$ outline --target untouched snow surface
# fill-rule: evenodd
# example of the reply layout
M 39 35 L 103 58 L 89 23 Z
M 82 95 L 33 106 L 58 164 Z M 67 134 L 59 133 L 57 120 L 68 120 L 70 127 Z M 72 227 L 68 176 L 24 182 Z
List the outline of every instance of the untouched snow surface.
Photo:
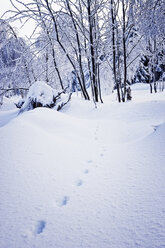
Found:
M 86 102 L 76 97 L 72 98 L 71 104 L 64 109 L 62 113 L 44 108 L 40 108 L 18 115 L 16 110 L 0 112 L 0 239 L 0 248 L 133 248 L 137 247 L 146 248 L 165 248 L 165 93 L 149 94 L 149 90 L 144 87 L 134 86 L 133 101 L 121 104 L 107 97 L 104 104 L 100 104 L 96 110 L 92 102 Z

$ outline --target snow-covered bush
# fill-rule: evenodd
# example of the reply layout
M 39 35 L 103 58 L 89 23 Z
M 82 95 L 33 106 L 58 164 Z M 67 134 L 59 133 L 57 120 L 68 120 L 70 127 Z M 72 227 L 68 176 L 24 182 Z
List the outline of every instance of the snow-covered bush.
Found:
M 54 90 L 48 85 L 44 82 L 40 81 L 36 81 L 29 89 L 29 91 L 26 99 L 24 103 L 21 108 L 21 112 L 26 111 L 33 109 L 37 107 L 46 107 L 51 108 L 55 105 L 54 98 Z
M 21 98 L 23 99 L 21 99 L 17 102 L 15 104 L 17 108 L 21 108 L 23 105 L 25 101 L 25 99 Z
M 71 97 L 71 92 L 69 95 L 62 98 L 61 99 L 61 95 L 66 93 L 66 89 L 59 93 L 55 92 L 56 91 L 44 82 L 42 81 L 36 81 L 29 89 L 29 91 L 25 100 L 19 101 L 16 105 L 19 109 L 20 107 L 20 112 L 28 111 L 34 109 L 38 107 L 43 107 L 52 108 L 56 106 L 57 111 L 58 111 L 65 105 L 70 101 Z

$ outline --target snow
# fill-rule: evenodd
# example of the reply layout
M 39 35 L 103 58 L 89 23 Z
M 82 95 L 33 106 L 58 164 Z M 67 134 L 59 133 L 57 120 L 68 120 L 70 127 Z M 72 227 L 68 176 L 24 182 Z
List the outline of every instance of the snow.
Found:
M 3 102 L 5 103 L 1 106 L 0 111 L 0 127 L 1 127 L 7 124 L 8 123 L 14 118 L 18 115 L 18 110 L 17 110 L 15 105 L 14 102 L 18 102 L 19 98 L 17 97 L 13 97 L 12 100 L 12 102 L 10 98 L 8 98 L 4 97 Z
M 76 96 L 72 96 L 72 101 L 60 112 L 45 108 L 40 108 L 18 115 L 16 109 L 9 111 L 7 107 L 0 111 L 0 199 L 0 247 L 5 248 L 40 248 L 133 248 L 137 247 L 148 248 L 165 248 L 165 175 L 165 157 L 164 153 L 165 141 L 165 92 L 149 95 L 149 88 L 139 84 L 132 87 L 133 101 L 120 104 L 115 101 L 114 95 L 106 96 L 104 104 L 98 104 L 97 110 L 92 102 L 82 100 Z
M 30 88 L 26 99 L 21 109 L 22 111 L 27 110 L 33 109 L 31 107 L 31 103 L 32 101 L 40 103 L 44 106 L 51 105 L 53 102 L 54 93 L 55 93 L 53 89 L 48 85 L 45 82 L 41 81 L 37 81 L 33 84 L 32 84 Z

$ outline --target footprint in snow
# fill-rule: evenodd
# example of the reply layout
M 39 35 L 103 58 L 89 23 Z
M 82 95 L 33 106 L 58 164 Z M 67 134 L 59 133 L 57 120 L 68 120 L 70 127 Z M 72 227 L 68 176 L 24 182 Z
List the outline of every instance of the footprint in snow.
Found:
M 88 174 L 89 172 L 89 170 L 87 168 L 84 172 L 84 174 Z
M 43 233 L 44 230 L 46 226 L 46 221 L 42 220 L 41 220 L 37 222 L 36 227 L 34 233 L 35 234 L 39 234 Z
M 46 226 L 46 221 L 44 220 L 38 220 L 40 221 L 36 221 L 38 222 L 34 224 L 34 222 L 32 225 L 29 229 L 25 230 L 23 230 L 25 231 L 21 234 L 23 238 L 28 239 L 26 238 L 30 239 L 37 235 L 39 235 L 44 232 L 44 230 Z
M 62 207 L 67 205 L 69 200 L 69 197 L 67 196 L 63 196 L 65 197 L 61 197 L 63 198 L 56 201 L 57 205 L 57 206 Z
M 61 203 L 61 206 L 63 206 L 67 205 L 68 201 L 69 201 L 69 197 L 68 196 L 64 196 Z
M 152 125 L 152 126 L 154 130 L 154 132 L 157 131 L 157 130 L 159 126 L 160 125 Z
M 102 147 L 103 151 L 106 151 L 106 148 L 104 147 Z
M 102 153 L 101 152 L 100 157 L 103 157 L 105 155 Z
M 81 179 L 77 181 L 76 186 L 82 186 L 83 185 L 83 181 Z
M 94 161 L 90 160 L 87 160 L 87 163 L 92 163 Z

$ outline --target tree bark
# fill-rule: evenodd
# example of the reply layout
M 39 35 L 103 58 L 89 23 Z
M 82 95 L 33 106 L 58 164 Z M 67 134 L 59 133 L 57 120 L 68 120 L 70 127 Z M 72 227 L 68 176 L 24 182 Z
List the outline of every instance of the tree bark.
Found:
M 113 68 L 114 80 L 117 90 L 118 101 L 121 102 L 120 92 L 119 83 L 117 80 L 116 73 L 116 50 L 115 35 L 115 23 L 114 8 L 114 0 L 111 0 L 111 14 L 112 30 L 112 43 L 113 59 Z
M 44 29 L 48 38 L 49 42 L 50 42 L 52 54 L 54 67 L 57 73 L 60 83 L 62 90 L 64 89 L 64 88 L 61 76 L 59 70 L 57 66 L 55 55 L 55 53 L 52 40 L 48 30 L 44 21 L 42 17 L 42 16 L 39 4 L 37 2 L 37 6 L 41 20 L 44 27 Z M 46 70 L 47 72 L 47 67 Z M 48 81 L 48 76 L 47 79 Z
M 73 14 L 68 0 L 66 0 L 67 6 L 68 9 L 72 20 L 73 25 L 75 30 L 76 38 L 78 49 L 78 60 L 80 72 L 81 78 L 82 80 L 82 84 L 83 90 L 85 94 L 87 99 L 90 100 L 87 90 L 86 91 L 85 79 L 82 63 L 81 45 L 78 33 L 78 31 L 75 20 L 73 16 Z
M 88 100 L 89 100 L 89 97 L 84 90 L 83 86 L 82 85 L 81 80 L 78 73 L 77 72 L 76 68 L 72 60 L 67 52 L 65 48 L 60 40 L 59 35 L 57 23 L 55 19 L 55 17 L 49 5 L 48 0 L 45 0 L 47 7 L 48 10 L 52 19 L 54 26 L 54 27 L 56 34 L 56 39 L 59 45 L 63 51 L 67 58 L 71 64 L 73 68 L 76 73 L 80 86 L 82 92 L 85 99 Z
M 124 76 L 123 74 L 124 78 L 123 80 L 124 90 L 124 96 L 122 100 L 123 100 L 124 103 L 125 101 L 126 94 L 126 90 L 127 74 L 127 61 L 126 46 L 126 20 L 125 5 L 124 0 L 122 0 L 122 10 L 123 20 L 122 33 L 123 39 L 122 37 L 123 41 L 123 68 Z
M 87 7 L 88 15 L 89 31 L 89 36 L 90 48 L 90 52 L 92 68 L 92 73 L 91 73 L 92 78 L 92 82 L 91 82 L 93 85 L 94 98 L 95 102 L 98 102 L 98 88 L 96 82 L 96 72 L 95 55 L 94 47 L 93 32 L 93 25 L 94 21 L 92 16 L 91 5 L 91 0 L 87 0 Z

